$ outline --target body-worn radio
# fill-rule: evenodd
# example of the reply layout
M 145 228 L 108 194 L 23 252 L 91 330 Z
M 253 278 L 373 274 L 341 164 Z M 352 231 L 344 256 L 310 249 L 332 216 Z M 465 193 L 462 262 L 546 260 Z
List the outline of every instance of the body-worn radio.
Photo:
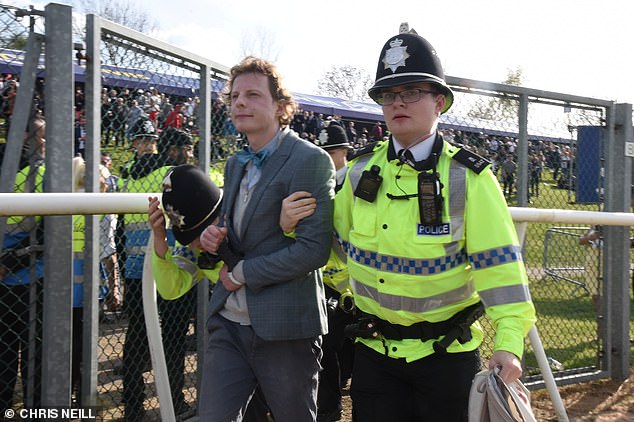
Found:
M 380 167 L 376 165 L 372 165 L 370 169 L 363 172 L 358 184 L 353 195 L 372 203 L 376 198 L 379 189 L 383 179 L 383 177 L 379 175 Z
M 437 173 L 435 172 L 432 173 L 422 172 L 418 176 L 418 197 L 420 217 L 422 225 L 437 225 L 442 223 L 442 213 L 443 199 L 441 193 L 442 186 Z

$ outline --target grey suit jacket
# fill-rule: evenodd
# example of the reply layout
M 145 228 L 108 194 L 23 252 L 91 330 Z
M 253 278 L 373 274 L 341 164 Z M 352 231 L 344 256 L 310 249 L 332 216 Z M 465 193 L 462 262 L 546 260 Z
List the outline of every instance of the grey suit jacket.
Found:
M 327 332 L 327 314 L 320 268 L 327 262 L 331 245 L 335 172 L 331 159 L 322 149 L 300 138 L 292 131 L 286 130 L 282 135 L 278 148 L 263 164 L 260 178 L 253 191 L 241 223 L 241 232 L 238 237 L 233 229 L 233 210 L 239 191 L 244 168 L 234 156 L 229 159 L 225 168 L 224 191 L 222 214 L 226 217 L 229 240 L 233 249 L 242 257 L 248 310 L 252 326 L 256 334 L 266 340 L 285 340 L 316 337 Z M 279 226 L 279 218 L 283 198 L 298 190 L 310 191 L 317 200 L 316 213 L 298 223 L 295 240 L 285 236 Z M 222 309 L 229 293 L 220 282 L 216 285 L 210 303 L 209 316 L 213 315 Z

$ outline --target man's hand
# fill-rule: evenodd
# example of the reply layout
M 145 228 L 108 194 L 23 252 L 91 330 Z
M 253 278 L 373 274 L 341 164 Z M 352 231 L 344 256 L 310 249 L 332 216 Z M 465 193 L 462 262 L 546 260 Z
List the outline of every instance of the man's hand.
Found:
M 229 277 L 228 273 L 229 273 L 228 267 L 225 263 L 221 269 L 219 273 L 219 279 L 227 291 L 232 292 L 237 290 L 242 287 L 242 286 L 233 282 Z
M 503 381 L 508 384 L 518 379 L 522 374 L 522 370 L 521 363 L 518 357 L 507 351 L 499 350 L 494 352 L 488 363 L 488 369 L 492 370 L 497 367 L 501 367 L 499 374 Z
M 291 194 L 282 201 L 282 206 L 280 214 L 280 226 L 284 233 L 290 233 L 294 231 L 299 221 L 313 214 L 316 208 L 316 199 L 312 197 L 310 192 L 302 191 L 298 191 Z
M 210 225 L 201 233 L 200 238 L 200 242 L 201 246 L 204 250 L 213 254 L 218 254 L 218 249 L 221 243 L 223 242 L 227 235 L 227 228 L 214 225 Z

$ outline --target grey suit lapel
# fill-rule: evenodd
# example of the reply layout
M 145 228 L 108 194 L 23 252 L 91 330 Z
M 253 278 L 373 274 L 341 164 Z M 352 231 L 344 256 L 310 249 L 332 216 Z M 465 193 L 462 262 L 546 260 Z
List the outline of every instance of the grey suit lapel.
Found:
M 235 205 L 235 202 L 239 193 L 241 180 L 244 174 L 244 168 L 235 158 L 231 158 L 227 164 L 228 166 L 225 179 L 229 183 L 225 183 L 224 190 L 225 196 L 223 200 L 223 213 L 229 223 L 228 228 L 231 233 L 233 230 L 233 223 L 232 223 Z
M 244 213 L 241 228 L 240 238 L 243 239 L 249 225 L 253 217 L 258 204 L 265 192 L 267 187 L 283 166 L 288 159 L 296 141 L 291 131 L 287 131 L 283 136 L 277 149 L 270 157 L 265 160 L 262 166 L 260 179 L 255 187 L 250 200 Z

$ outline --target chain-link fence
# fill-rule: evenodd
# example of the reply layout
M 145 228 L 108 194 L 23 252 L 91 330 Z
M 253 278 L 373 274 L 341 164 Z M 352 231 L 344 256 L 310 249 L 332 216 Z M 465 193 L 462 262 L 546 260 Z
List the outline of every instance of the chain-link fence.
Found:
M 153 40 L 141 39 L 123 28 L 95 18 L 93 28 L 101 28 L 93 38 L 98 41 L 96 46 L 87 45 L 87 50 L 98 47 L 101 58 L 100 70 L 102 83 L 99 101 L 100 135 L 98 148 L 108 164 L 116 181 L 112 185 L 114 190 L 121 192 L 160 192 L 165 175 L 171 166 L 197 162 L 203 153 L 209 155 L 211 178 L 222 187 L 222 171 L 224 159 L 236 149 L 237 133 L 227 118 L 225 106 L 217 99 L 222 85 L 217 77 L 203 84 L 204 64 L 192 58 L 171 53 Z M 99 356 L 100 367 L 98 392 L 104 419 L 115 419 L 124 415 L 127 420 L 155 420 L 159 418 L 157 395 L 150 359 L 142 297 L 143 262 L 150 232 L 146 214 L 117 215 L 115 235 L 116 243 L 116 264 L 120 269 L 120 290 L 124 293 L 108 305 L 100 327 Z M 158 308 L 160 316 L 164 349 L 174 409 L 177 419 L 194 416 L 197 403 L 197 355 L 202 355 L 201 341 L 197 340 L 205 310 L 196 308 L 201 301 L 196 297 L 210 290 L 194 288 L 180 298 L 173 300 L 159 300 Z M 201 86 L 211 86 L 209 103 L 205 104 L 206 95 L 200 93 Z M 168 231 L 169 244 L 174 247 L 174 239 Z M 222 70 L 212 69 L 222 77 Z M 80 140 L 77 152 L 82 153 Z
M 2 248 L 0 252 L 0 377 L 0 408 L 10 408 L 22 405 L 37 407 L 41 406 L 42 364 L 43 280 L 43 223 L 41 217 L 16 217 L 2 219 Z M 20 87 L 20 72 L 23 62 L 24 52 L 29 36 L 43 27 L 43 20 L 29 11 L 4 5 L 0 10 L 0 54 L 3 58 L 0 81 L 0 161 L 5 155 L 9 130 L 19 131 L 20 142 L 25 135 L 23 149 L 14 157 L 18 163 L 19 173 L 13 175 L 16 192 L 42 192 L 44 121 L 42 116 L 44 105 L 42 80 L 37 78 L 28 117 L 21 120 L 26 123 L 24 128 L 17 122 L 11 130 L 12 117 L 16 109 L 17 94 Z M 14 398 L 14 391 L 20 392 Z
M 128 29 L 96 18 L 89 21 L 86 44 L 75 55 L 75 138 L 69 156 L 79 155 L 85 159 L 88 174 L 91 166 L 102 164 L 100 189 L 116 192 L 160 192 L 163 177 L 170 166 L 187 161 L 210 164 L 210 176 L 221 186 L 224 160 L 240 146 L 240 139 L 218 97 L 226 69 L 214 67 L 206 61 Z M 608 179 L 605 173 L 610 126 L 609 103 L 457 79 L 450 82 L 456 93 L 455 106 L 442 118 L 441 129 L 446 139 L 480 154 L 491 161 L 510 205 L 517 206 L 601 211 Z M 145 214 L 112 215 L 98 217 L 102 238 L 85 237 L 85 246 L 97 242 L 100 283 L 97 347 L 96 390 L 101 419 L 159 420 L 156 382 L 150 362 L 141 296 L 143 260 L 149 233 Z M 556 377 L 569 375 L 606 376 L 605 298 L 603 239 L 584 241 L 590 225 L 565 225 L 530 224 L 524 246 L 524 256 L 538 317 L 537 326 Z M 8 272 L 0 286 L 0 310 L 2 341 L 0 379 L 4 379 L 2 401 L 6 408 L 38 403 L 42 308 L 41 303 L 42 257 L 41 218 L 13 217 L 7 220 L 1 261 Z M 177 301 L 158 301 L 173 404 L 180 419 L 192 415 L 197 404 L 198 366 L 202 344 L 200 327 L 208 288 L 194 289 Z M 14 68 L 4 67 L 1 72 L 19 76 L 23 58 L 18 54 L 24 46 L 10 40 L 27 39 L 30 26 L 36 31 L 40 20 L 27 15 L 20 18 L 13 7 L 0 7 L 0 47 L 15 50 Z M 29 157 L 37 150 L 38 130 L 43 120 L 30 119 L 28 155 L 16 179 L 16 191 L 41 191 L 43 167 Z M 91 365 L 82 357 L 82 302 L 74 303 L 72 398 L 77 403 L 84 402 L 80 373 Z M 84 223 L 75 218 L 73 242 L 75 283 L 81 291 Z M 525 359 L 527 381 L 539 382 L 540 375 L 530 344 Z M 4 115 L 0 143 L 5 143 L 9 119 Z M 43 109 L 44 99 L 36 83 L 35 97 Z M 490 341 L 483 347 L 483 355 L 490 355 Z M 91 65 L 100 77 L 91 79 Z M 100 58 L 87 66 L 86 57 Z M 200 75 L 211 73 L 208 82 Z
M 490 160 L 510 206 L 598 211 L 604 208 L 606 152 L 608 146 L 607 105 L 590 99 L 571 99 L 552 93 L 535 93 L 526 91 L 527 120 L 522 128 L 521 89 L 496 85 L 492 88 L 473 89 L 473 81 L 457 80 L 455 104 L 450 113 L 443 117 L 441 127 L 446 138 Z M 607 369 L 605 360 L 606 340 L 604 323 L 606 314 L 602 261 L 602 239 L 587 240 L 595 227 L 586 224 L 570 227 L 540 224 L 530 224 L 524 246 L 524 258 L 529 276 L 531 292 L 538 314 L 537 324 L 552 369 L 558 379 L 567 375 L 570 383 L 578 375 L 597 374 Z M 531 346 L 527 345 L 525 381 L 539 383 L 541 378 Z M 630 186 L 631 175 L 625 174 L 626 186 Z

